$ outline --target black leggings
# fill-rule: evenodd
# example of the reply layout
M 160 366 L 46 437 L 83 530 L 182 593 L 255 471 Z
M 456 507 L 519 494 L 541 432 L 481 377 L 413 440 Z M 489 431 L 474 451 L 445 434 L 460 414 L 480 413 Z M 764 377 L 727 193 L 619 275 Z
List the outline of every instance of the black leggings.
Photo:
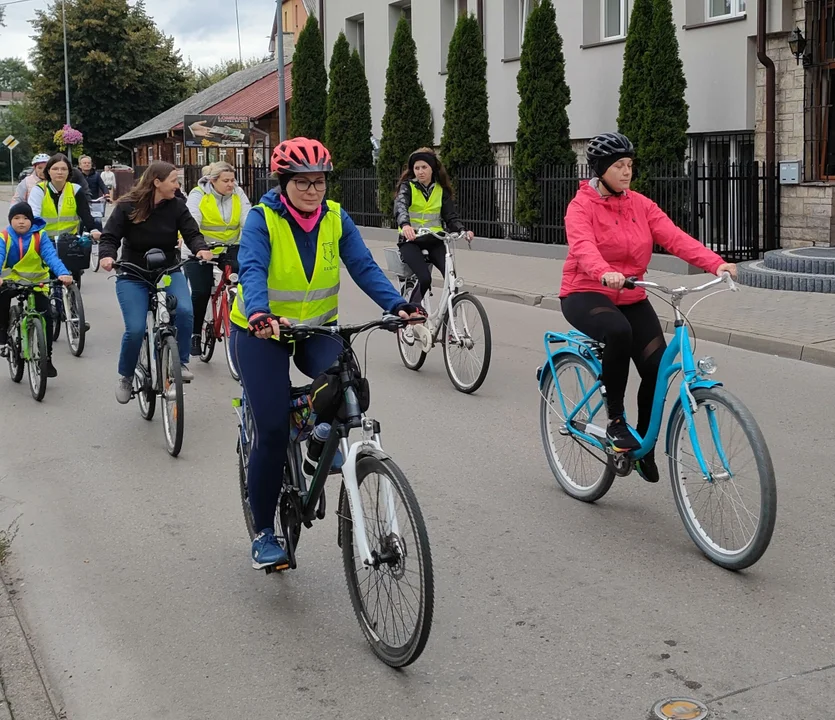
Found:
M 8 328 L 11 302 L 15 296 L 13 292 L 4 292 L 0 290 L 0 344 L 5 345 L 8 341 Z M 52 353 L 53 335 L 51 328 L 52 324 L 50 320 L 50 306 L 49 297 L 43 293 L 39 292 L 34 292 L 36 309 L 47 318 L 47 328 L 46 334 L 47 355 L 51 358 Z
M 213 265 L 202 265 L 196 262 L 191 262 L 185 265 L 184 269 L 191 288 L 194 317 L 193 334 L 197 335 L 201 334 L 214 283 Z M 228 263 L 233 273 L 238 273 L 237 255 L 239 246 L 232 246 L 216 259 L 222 270 Z
M 431 275 L 431 266 L 427 263 L 422 251 L 424 249 L 428 250 L 428 258 L 432 265 L 438 268 L 443 275 L 445 271 L 445 257 L 446 251 L 443 241 L 434 238 L 429 240 L 418 240 L 410 242 L 403 242 L 399 244 L 401 259 L 416 273 L 418 284 L 413 291 L 409 303 L 419 304 L 431 287 L 432 280 Z
M 657 314 L 647 299 L 628 305 L 616 305 L 605 295 L 595 292 L 577 292 L 562 298 L 561 307 L 566 320 L 577 329 L 595 340 L 606 343 L 603 353 L 603 383 L 606 387 L 608 412 L 610 420 L 624 414 L 624 398 L 627 385 L 630 357 L 634 362 L 641 378 L 637 401 L 638 413 L 637 432 L 642 436 L 646 434 L 649 424 L 659 366 L 666 344 Z

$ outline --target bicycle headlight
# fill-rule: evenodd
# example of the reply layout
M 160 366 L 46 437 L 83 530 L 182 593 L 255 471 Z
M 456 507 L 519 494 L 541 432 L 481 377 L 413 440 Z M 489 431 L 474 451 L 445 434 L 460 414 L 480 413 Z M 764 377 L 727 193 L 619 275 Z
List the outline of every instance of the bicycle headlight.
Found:
M 463 287 L 464 283 L 463 279 L 459 277 L 456 277 L 455 282 L 455 288 L 459 288 Z
M 238 283 L 239 278 L 237 273 L 231 273 L 229 277 L 229 280 L 230 284 L 237 285 Z
M 715 373 L 718 368 L 715 358 L 707 356 L 700 359 L 697 364 L 698 370 L 705 375 L 711 375 Z
M 164 307 L 160 306 L 158 310 L 159 320 L 160 324 L 166 324 L 170 323 L 171 319 L 169 311 Z

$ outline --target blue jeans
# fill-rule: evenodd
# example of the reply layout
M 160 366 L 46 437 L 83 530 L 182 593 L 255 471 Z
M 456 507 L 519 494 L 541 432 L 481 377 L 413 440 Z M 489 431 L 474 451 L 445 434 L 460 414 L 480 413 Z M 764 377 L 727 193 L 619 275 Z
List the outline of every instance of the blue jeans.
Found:
M 324 336 L 313 336 L 295 344 L 295 355 L 289 345 L 272 340 L 260 339 L 233 325 L 230 339 L 234 362 L 238 369 L 254 424 L 254 434 L 249 461 L 247 482 L 250 503 L 256 530 L 274 529 L 275 515 L 289 440 L 290 392 L 290 361 L 292 356 L 298 369 L 310 378 L 315 378 L 335 363 L 343 345 L 338 340 Z
M 123 316 L 125 326 L 118 367 L 119 374 L 124 377 L 132 377 L 138 361 L 146 326 L 146 320 L 149 304 L 150 285 L 136 280 L 120 277 L 116 281 L 116 292 Z M 185 276 L 179 271 L 170 275 L 171 283 L 166 289 L 167 294 L 177 296 L 177 309 L 174 317 L 181 364 L 188 364 L 189 358 L 191 333 L 193 322 L 193 313 L 191 296 Z

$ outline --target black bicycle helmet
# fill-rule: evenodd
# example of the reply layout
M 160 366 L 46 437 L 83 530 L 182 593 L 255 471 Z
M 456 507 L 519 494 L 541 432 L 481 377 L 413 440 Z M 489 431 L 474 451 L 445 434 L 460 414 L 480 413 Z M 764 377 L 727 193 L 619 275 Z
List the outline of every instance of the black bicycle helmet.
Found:
M 635 150 L 631 141 L 624 135 L 620 133 L 605 133 L 592 138 L 587 145 L 586 156 L 589 166 L 596 176 L 601 177 L 612 164 L 625 157 L 635 158 Z

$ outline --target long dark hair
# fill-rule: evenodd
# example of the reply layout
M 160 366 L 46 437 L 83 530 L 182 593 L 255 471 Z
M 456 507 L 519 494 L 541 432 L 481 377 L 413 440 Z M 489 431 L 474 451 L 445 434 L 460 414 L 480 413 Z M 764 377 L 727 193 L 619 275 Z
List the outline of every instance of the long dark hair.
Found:
M 153 211 L 154 207 L 154 196 L 156 188 L 154 180 L 164 181 L 177 167 L 165 161 L 154 161 L 147 168 L 139 180 L 128 193 L 119 199 L 119 204 L 131 204 L 135 207 L 128 217 L 134 224 L 146 221 Z
M 395 189 L 395 195 L 403 183 L 410 181 L 415 178 L 413 169 L 415 164 L 411 159 L 417 154 L 427 154 L 435 157 L 435 166 L 433 169 L 433 179 L 454 197 L 454 190 L 448 174 L 442 162 L 433 149 L 428 147 L 423 147 L 413 152 L 405 170 L 397 182 Z
M 69 159 L 65 154 L 60 153 L 56 153 L 49 158 L 44 170 L 44 175 L 50 183 L 51 181 L 50 171 L 54 165 L 60 162 L 64 162 L 66 165 L 68 170 L 67 183 L 72 183 L 72 171 L 73 169 Z

